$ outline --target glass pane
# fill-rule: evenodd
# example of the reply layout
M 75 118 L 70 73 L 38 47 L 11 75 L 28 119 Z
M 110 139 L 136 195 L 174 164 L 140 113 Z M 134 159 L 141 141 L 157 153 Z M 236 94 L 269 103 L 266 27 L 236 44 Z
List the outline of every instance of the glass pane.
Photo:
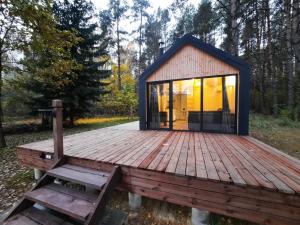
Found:
M 223 116 L 222 120 L 223 124 L 223 132 L 228 133 L 233 133 L 235 132 L 236 124 L 235 118 L 236 118 L 235 114 L 236 110 L 236 76 L 227 76 L 223 79 L 225 79 L 225 83 L 223 89 L 224 96 L 223 97 L 223 103 L 224 101 L 223 108 Z
M 222 114 L 223 106 L 222 85 L 222 77 L 217 77 L 213 78 L 207 78 L 203 79 L 203 130 L 208 131 L 222 131 Z
M 187 80 L 173 81 L 173 130 L 195 130 L 200 131 L 201 113 L 200 109 L 201 107 L 201 102 L 200 104 L 201 98 L 200 99 L 201 79 L 191 79 Z
M 149 87 L 149 128 L 153 129 L 164 128 L 169 128 L 169 116 L 170 118 L 169 109 L 169 83 L 162 83 L 160 84 L 150 84 Z

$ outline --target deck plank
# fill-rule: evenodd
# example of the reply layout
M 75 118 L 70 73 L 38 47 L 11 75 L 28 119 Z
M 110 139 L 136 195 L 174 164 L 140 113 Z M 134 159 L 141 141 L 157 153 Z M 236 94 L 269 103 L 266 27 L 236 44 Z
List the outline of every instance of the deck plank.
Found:
M 202 178 L 206 179 L 208 177 L 204 159 L 200 141 L 199 136 L 196 132 L 194 135 L 195 141 L 195 152 L 196 162 L 195 160 L 196 166 L 196 174 L 198 178 Z
M 189 141 L 190 137 L 189 133 L 185 132 L 184 135 L 183 143 L 181 147 L 181 150 L 179 155 L 178 162 L 176 167 L 175 174 L 184 175 L 186 174 L 186 169 L 187 161 L 188 151 L 190 147 L 189 145 Z
M 165 171 L 169 173 L 173 173 L 175 172 L 179 157 L 182 145 L 183 145 L 184 137 L 184 132 L 180 132 L 180 138 L 175 147 L 175 149 L 170 159 L 167 167 Z
M 173 144 L 176 140 L 176 133 L 172 133 L 170 138 L 165 142 L 159 152 L 152 160 L 147 168 L 153 170 L 157 168 L 161 161 L 173 145 Z
M 235 166 L 233 164 L 229 159 L 224 150 L 223 151 L 224 146 L 219 144 L 217 138 L 218 135 L 216 134 L 211 136 L 210 137 L 211 141 L 220 159 L 222 159 L 222 161 L 226 169 L 230 175 L 230 179 L 236 184 L 242 185 L 246 185 L 246 183 L 239 173 Z
M 209 149 L 206 142 L 204 138 L 204 134 L 200 133 L 197 133 L 197 134 L 199 138 L 200 143 L 203 154 L 204 160 L 206 167 L 208 178 L 209 179 L 213 180 L 220 181 L 220 177 L 219 176 L 216 168 L 214 164 L 211 156 L 209 152 Z
M 286 167 L 284 167 L 280 164 L 276 165 L 277 163 L 278 162 L 274 161 L 273 160 L 271 164 L 269 158 L 265 158 L 263 154 L 254 146 L 251 145 L 243 140 L 236 139 L 235 137 L 231 137 L 234 139 L 238 141 L 243 143 L 243 144 L 248 150 L 248 154 L 252 157 L 258 162 L 266 167 L 266 169 L 280 180 L 286 184 L 297 193 L 300 193 L 300 179 L 299 175 L 295 174 Z M 288 174 L 288 176 L 286 175 L 284 174 Z
M 190 137 L 188 145 L 189 144 L 187 159 L 186 171 L 186 175 L 191 176 L 196 176 L 196 165 L 195 148 L 195 137 L 194 133 L 190 133 L 189 135 Z
M 250 161 L 252 165 L 259 171 L 260 171 L 263 176 L 273 183 L 273 185 L 281 191 L 288 193 L 294 193 L 294 191 L 290 188 L 283 182 L 275 176 L 266 168 L 254 159 L 249 155 L 247 151 L 245 151 L 246 149 L 243 150 L 243 146 L 245 148 L 244 146 L 237 141 L 232 139 L 232 137 L 231 136 L 227 136 L 224 138 L 235 143 L 236 149 L 249 163 Z
M 168 150 L 157 167 L 156 170 L 159 171 L 166 171 L 166 169 L 176 148 L 176 145 L 177 147 L 179 141 L 182 134 L 183 133 L 177 132 L 176 133 L 175 132 L 176 136 L 176 137 L 174 141 L 170 147 L 169 146 Z

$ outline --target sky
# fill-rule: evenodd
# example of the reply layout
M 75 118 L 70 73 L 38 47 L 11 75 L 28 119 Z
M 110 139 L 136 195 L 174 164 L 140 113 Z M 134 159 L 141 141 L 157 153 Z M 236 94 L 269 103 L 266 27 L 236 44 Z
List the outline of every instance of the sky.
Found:
M 149 14 L 152 13 L 159 8 L 164 9 L 171 5 L 174 0 L 149 0 L 150 4 L 150 8 L 147 10 Z M 122 30 L 122 28 L 125 30 L 129 33 L 133 32 L 132 31 L 137 29 L 138 25 L 138 23 L 134 23 L 130 17 L 125 17 L 120 24 Z M 95 6 L 97 10 L 103 10 L 108 8 L 109 0 L 91 0 Z M 174 16 L 171 15 L 171 20 L 169 24 L 169 30 L 171 30 L 175 25 L 175 21 Z M 188 0 L 188 3 L 192 4 L 196 7 L 202 1 L 200 0 Z M 133 35 L 129 35 L 127 41 L 131 41 L 134 39 Z M 130 7 L 131 5 L 132 7 L 133 1 L 131 0 L 126 0 Z M 130 13 L 130 12 L 131 11 L 127 12 Z
M 153 9 L 151 10 L 157 9 L 159 7 L 163 8 L 167 8 L 174 0 L 149 0 L 150 4 L 151 5 Z M 109 2 L 109 0 L 92 0 L 92 1 L 98 9 L 106 8 Z M 199 0 L 189 0 L 190 3 L 196 5 L 201 1 Z M 128 0 L 129 5 L 132 5 L 132 0 Z

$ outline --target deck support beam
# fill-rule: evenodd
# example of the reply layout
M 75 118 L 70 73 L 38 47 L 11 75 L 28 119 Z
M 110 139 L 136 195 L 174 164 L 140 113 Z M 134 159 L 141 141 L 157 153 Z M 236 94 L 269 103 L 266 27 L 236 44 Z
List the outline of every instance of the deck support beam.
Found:
M 141 207 L 142 200 L 142 196 L 141 195 L 129 192 L 128 195 L 129 202 L 129 206 L 130 210 L 136 211 L 137 210 Z
M 201 210 L 196 208 L 192 208 L 192 216 L 191 214 L 192 225 L 208 225 L 209 223 L 209 212 L 204 210 Z
M 34 168 L 34 176 L 35 180 L 39 180 L 42 176 L 43 174 L 41 170 L 36 168 Z

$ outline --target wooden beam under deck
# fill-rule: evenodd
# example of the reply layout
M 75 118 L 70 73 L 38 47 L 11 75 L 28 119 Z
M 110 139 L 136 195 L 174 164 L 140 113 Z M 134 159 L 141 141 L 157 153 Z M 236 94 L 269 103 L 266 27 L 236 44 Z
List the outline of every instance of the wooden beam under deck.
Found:
M 121 166 L 122 180 L 118 187 L 119 190 L 128 191 L 147 197 L 185 206 L 198 208 L 224 215 L 268 225 L 295 225 L 300 224 L 300 165 L 299 160 L 292 158 L 281 152 L 252 138 L 231 135 L 177 132 L 151 131 L 138 131 L 132 126 L 121 125 L 110 128 L 101 129 L 65 137 L 65 146 L 68 163 L 109 172 L 116 165 Z M 19 161 L 24 165 L 47 171 L 54 161 L 45 159 L 45 154 L 53 155 L 52 142 L 49 140 L 20 146 L 17 151 Z

